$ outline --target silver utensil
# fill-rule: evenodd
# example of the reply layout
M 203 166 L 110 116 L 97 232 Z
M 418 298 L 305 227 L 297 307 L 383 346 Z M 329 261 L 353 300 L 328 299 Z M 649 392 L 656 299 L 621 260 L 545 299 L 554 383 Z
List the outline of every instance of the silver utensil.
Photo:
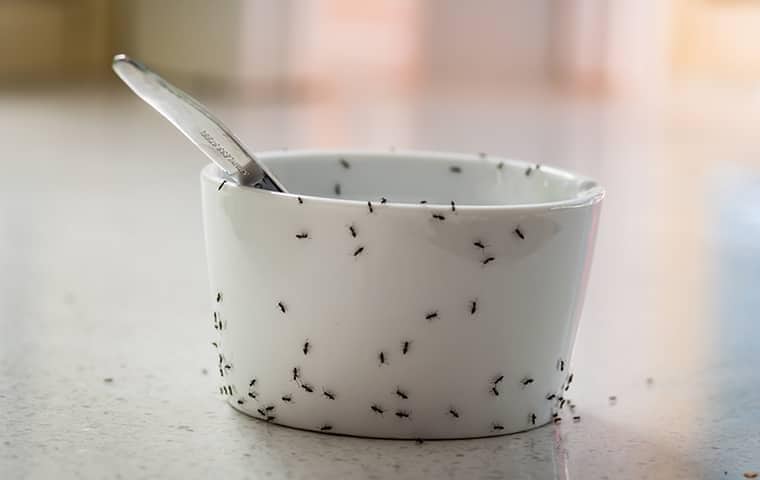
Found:
M 179 130 L 226 174 L 227 179 L 241 185 L 248 185 L 258 188 L 282 192 L 286 191 L 279 181 L 266 170 L 232 133 L 199 102 L 186 93 L 175 87 L 143 65 L 123 54 L 114 56 L 112 67 L 115 72 L 133 92 L 157 111 Z

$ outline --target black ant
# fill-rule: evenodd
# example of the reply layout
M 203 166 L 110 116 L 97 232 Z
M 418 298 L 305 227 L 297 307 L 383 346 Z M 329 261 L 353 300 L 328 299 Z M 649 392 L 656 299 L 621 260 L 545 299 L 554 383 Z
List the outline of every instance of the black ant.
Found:
M 313 393 L 314 390 L 313 387 L 308 384 L 302 384 L 301 387 L 306 391 L 309 393 Z
M 520 239 L 524 240 L 525 238 L 525 237 L 522 231 L 518 228 L 515 228 L 514 232 Z
M 551 400 L 555 398 L 557 396 L 554 394 L 550 394 L 546 396 L 546 400 Z
M 381 199 L 380 203 L 383 204 L 387 203 L 387 199 L 385 197 L 381 197 Z
M 381 415 L 385 414 L 384 413 L 384 410 L 379 406 L 375 404 L 374 404 L 371 406 L 371 410 Z
M 367 202 L 369 213 L 373 213 L 373 211 L 374 211 L 372 206 L 371 201 L 369 201 Z
M 332 430 L 333 427 L 330 425 L 324 425 L 319 429 L 322 431 L 328 431 Z
M 452 173 L 461 173 L 462 170 L 461 167 L 457 166 L 450 166 L 450 168 L 449 168 Z
M 215 348 L 219 348 L 218 345 L 218 343 L 214 341 L 215 342 L 211 342 L 211 343 Z
M 561 398 L 559 407 L 561 410 L 564 406 L 566 402 L 566 400 Z
M 532 167 L 528 167 L 525 171 L 525 175 L 528 176 L 530 176 L 533 170 L 533 168 Z
M 299 196 L 297 197 L 299 204 L 303 204 L 303 199 Z
M 218 312 L 214 311 L 213 313 L 214 323 L 214 329 L 221 331 L 223 328 L 223 323 L 219 316 Z
M 444 221 L 446 217 L 440 214 L 432 214 L 432 217 L 437 220 L 442 221 Z
M 504 379 L 504 375 L 501 375 L 494 379 L 492 383 L 495 385 L 499 383 Z
M 499 424 L 494 424 L 492 427 L 493 430 L 495 430 L 499 431 L 504 430 L 504 426 L 503 426 Z
M 573 416 L 573 421 L 576 423 L 580 422 L 581 418 L 580 416 Z
M 534 379 L 529 377 L 527 377 L 521 380 L 521 382 L 522 386 L 525 387 L 530 384 L 534 382 Z
M 558 368 L 560 371 L 564 371 L 564 368 L 565 364 L 564 360 L 560 359 L 558 362 Z
M 339 162 L 343 168 L 348 169 L 350 168 L 350 165 L 348 161 L 343 158 L 341 158 L 340 157 Z
M 422 204 L 426 204 L 429 202 L 426 200 L 422 200 L 418 203 Z
M 448 413 L 453 417 L 455 418 L 459 418 L 460 415 L 459 414 L 455 409 L 451 408 Z
M 220 303 L 222 299 L 222 295 L 221 292 L 218 292 L 216 298 L 216 302 L 219 303 Z
M 491 262 L 495 260 L 495 257 L 489 257 L 485 259 L 482 262 L 483 265 L 486 265 Z
M 304 355 L 307 355 L 309 352 L 310 348 L 310 344 L 308 340 L 304 343 L 302 351 Z
M 561 417 L 557 417 L 553 419 L 553 421 L 556 425 L 557 424 L 561 423 L 562 419 Z
M 426 320 L 430 320 L 434 319 L 438 317 L 438 312 L 437 311 L 429 313 L 425 316 Z
M 323 393 L 323 395 L 327 398 L 331 400 L 335 400 L 335 396 L 332 392 L 325 390 Z
M 244 399 L 238 399 L 237 402 L 238 405 L 243 405 L 244 403 Z
M 254 386 L 257 380 L 257 378 L 256 380 L 255 378 L 251 380 L 249 384 L 249 388 Z
M 229 370 L 233 367 L 229 364 L 225 364 L 227 365 L 224 365 L 224 369 L 227 370 Z
M 365 247 L 361 246 L 354 251 L 353 256 L 355 257 L 362 253 L 364 250 L 364 248 Z
M 262 417 L 266 417 L 267 415 L 265 411 L 263 409 L 259 408 L 257 411 Z
M 282 401 L 287 402 L 292 402 L 292 396 L 290 395 L 283 395 L 281 398 Z
M 534 425 L 536 424 L 536 420 L 537 418 L 536 414 L 532 413 L 530 417 L 531 424 Z
M 356 238 L 357 236 L 357 234 L 354 226 L 352 224 L 350 227 L 349 225 L 349 230 L 353 238 Z
M 309 238 L 309 234 L 305 232 L 297 234 L 296 233 L 296 238 L 301 239 L 305 239 Z
M 296 381 L 299 379 L 300 375 L 300 373 L 298 367 L 294 367 L 292 371 L 293 375 L 293 380 Z
M 408 399 L 408 394 L 398 388 L 397 388 L 396 392 L 395 392 L 397 396 L 401 397 L 403 399 Z
M 473 245 L 481 249 L 485 249 L 486 248 L 484 244 L 480 241 L 477 241 L 473 242 Z
M 574 377 L 574 374 L 571 373 L 569 377 L 568 376 L 567 385 L 569 385 L 571 383 Z
M 227 182 L 226 180 L 223 180 L 217 189 L 217 191 L 221 191 L 221 190 L 223 187 Z
M 473 315 L 476 313 L 477 309 L 477 300 L 474 300 L 470 302 L 471 306 L 470 311 L 471 315 Z
M 407 412 L 403 410 L 399 410 L 395 412 L 395 415 L 399 418 L 409 418 L 410 414 Z
M 286 307 L 283 302 L 279 301 L 277 305 L 283 314 L 284 313 L 286 312 Z
M 456 210 L 455 202 L 452 199 L 451 204 L 452 213 L 453 212 L 457 211 Z
M 334 191 L 335 195 L 341 195 L 341 185 L 338 183 L 336 183 L 334 187 Z
M 500 395 L 498 390 L 495 386 L 491 388 L 491 392 L 496 396 L 498 396 Z
M 267 422 L 271 422 L 275 420 L 276 418 L 276 416 L 266 416 L 266 420 Z
M 271 405 L 266 407 L 265 406 L 265 411 L 269 412 L 275 409 L 275 407 Z
M 257 394 L 254 392 L 248 392 L 248 396 L 253 399 L 257 399 Z
M 381 365 L 385 364 L 385 356 L 384 352 L 380 352 L 378 356 Z
M 410 341 L 404 341 L 402 345 L 402 354 L 406 355 L 408 353 L 410 345 Z

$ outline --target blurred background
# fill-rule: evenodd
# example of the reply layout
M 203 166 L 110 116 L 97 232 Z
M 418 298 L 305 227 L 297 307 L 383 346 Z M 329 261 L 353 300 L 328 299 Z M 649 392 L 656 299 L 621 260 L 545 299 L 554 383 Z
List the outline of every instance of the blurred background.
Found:
M 197 176 L 206 160 L 173 128 L 120 84 L 109 68 L 113 54 L 124 51 L 203 101 L 254 150 L 307 147 L 400 147 L 489 153 L 564 167 L 598 178 L 607 189 L 591 279 L 574 358 L 576 397 L 590 430 L 567 444 L 570 471 L 582 478 L 613 468 L 655 468 L 660 478 L 719 476 L 727 469 L 754 468 L 760 437 L 750 426 L 760 424 L 760 379 L 752 353 L 760 348 L 760 134 L 760 0 L 387 0 L 0 0 L 0 134 L 4 147 L 0 163 L 0 328 L 16 333 L 0 343 L 1 372 L 29 392 L 48 390 L 46 377 L 132 375 L 173 376 L 164 397 L 193 395 L 197 403 L 216 389 L 213 381 L 196 373 L 213 362 L 203 241 Z M 121 394 L 159 416 L 175 406 L 152 403 L 141 382 Z M 35 427 L 38 432 L 57 431 L 54 421 Z M 73 418 L 90 418 L 86 411 L 74 407 Z M 613 410 L 607 406 L 609 394 L 621 399 Z M 97 398 L 101 383 L 83 388 Z M 4 398 L 23 403 L 20 394 L 6 393 Z M 19 445 L 32 445 L 30 437 L 19 434 Z M 711 446 L 734 445 L 728 454 Z M 40 454 L 37 462 L 56 462 Z
M 108 63 L 114 51 L 126 51 L 189 85 L 206 86 L 214 92 L 257 97 L 311 98 L 362 90 L 361 83 L 379 93 L 415 91 L 433 86 L 472 90 L 474 86 L 502 91 L 511 84 L 540 84 L 597 94 L 651 94 L 684 82 L 707 81 L 725 85 L 749 85 L 760 75 L 755 34 L 760 8 L 755 0 L 686 0 L 625 2 L 613 0 L 537 0 L 532 2 L 483 0 L 470 7 L 454 0 L 372 1 L 328 0 L 231 0 L 218 4 L 202 0 L 5 0 L 0 4 L 1 80 L 5 87 L 34 84 L 80 84 L 112 81 Z

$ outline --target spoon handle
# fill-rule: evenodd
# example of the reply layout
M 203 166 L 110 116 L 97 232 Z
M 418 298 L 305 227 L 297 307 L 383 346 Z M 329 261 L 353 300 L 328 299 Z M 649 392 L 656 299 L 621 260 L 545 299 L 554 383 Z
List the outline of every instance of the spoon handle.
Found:
M 189 95 L 175 87 L 143 65 L 125 55 L 121 54 L 114 57 L 112 67 L 116 74 L 129 86 L 131 90 L 163 116 L 179 130 L 236 183 L 274 191 L 284 192 L 282 185 L 262 167 L 234 135 L 200 103 Z

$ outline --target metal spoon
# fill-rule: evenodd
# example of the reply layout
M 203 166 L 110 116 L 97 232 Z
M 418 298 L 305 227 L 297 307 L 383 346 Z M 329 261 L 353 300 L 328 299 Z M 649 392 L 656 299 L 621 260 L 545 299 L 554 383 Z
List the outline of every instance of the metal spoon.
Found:
M 226 174 L 228 179 L 236 183 L 274 191 L 285 192 L 284 188 L 255 158 L 232 133 L 201 104 L 189 95 L 175 87 L 140 63 L 123 54 L 114 56 L 112 67 L 115 72 L 133 92 L 162 115 L 179 130 Z

